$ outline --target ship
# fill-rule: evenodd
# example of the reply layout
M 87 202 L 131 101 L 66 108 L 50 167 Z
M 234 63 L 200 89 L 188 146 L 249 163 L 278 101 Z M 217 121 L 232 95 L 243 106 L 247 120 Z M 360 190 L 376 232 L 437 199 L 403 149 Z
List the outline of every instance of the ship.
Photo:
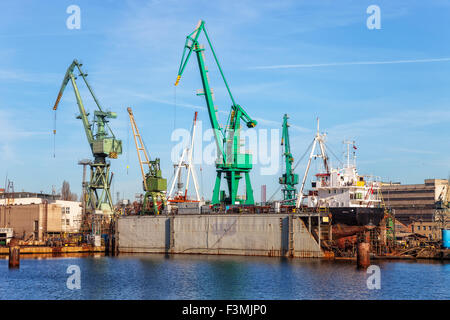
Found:
M 381 188 L 381 182 L 376 177 L 359 175 L 356 166 L 356 156 L 353 150 L 353 159 L 350 159 L 350 144 L 355 151 L 357 149 L 353 141 L 344 141 L 347 145 L 347 163 L 340 168 L 328 168 L 327 163 L 324 171 L 317 173 L 311 182 L 311 188 L 308 193 L 307 200 L 307 206 L 310 208 L 327 208 L 332 217 L 332 224 L 344 224 L 348 226 L 378 226 L 384 215 L 384 208 L 382 207 Z

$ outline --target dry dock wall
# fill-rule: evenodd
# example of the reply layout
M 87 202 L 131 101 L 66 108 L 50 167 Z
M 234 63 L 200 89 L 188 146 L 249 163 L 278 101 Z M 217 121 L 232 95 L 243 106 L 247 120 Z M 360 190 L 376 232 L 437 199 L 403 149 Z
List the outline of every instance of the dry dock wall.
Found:
M 127 216 L 119 217 L 116 236 L 119 252 L 136 253 L 180 253 L 203 254 L 219 254 L 300 257 L 323 257 L 323 253 L 314 237 L 310 234 L 304 223 L 298 216 L 278 214 L 274 215 L 252 215 L 248 214 L 242 215 L 202 215 L 149 216 Z

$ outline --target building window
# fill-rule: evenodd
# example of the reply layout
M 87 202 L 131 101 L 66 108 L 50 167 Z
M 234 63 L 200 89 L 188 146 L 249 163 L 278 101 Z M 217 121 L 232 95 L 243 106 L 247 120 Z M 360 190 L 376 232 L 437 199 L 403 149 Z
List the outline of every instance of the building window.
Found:
M 420 230 L 420 226 L 417 226 L 417 230 L 419 231 Z

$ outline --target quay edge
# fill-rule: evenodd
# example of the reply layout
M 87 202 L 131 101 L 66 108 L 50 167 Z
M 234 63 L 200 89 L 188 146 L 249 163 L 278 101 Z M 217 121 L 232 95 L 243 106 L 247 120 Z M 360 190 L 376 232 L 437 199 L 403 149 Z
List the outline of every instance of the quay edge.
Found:
M 265 256 L 311 258 L 322 258 L 330 256 L 320 248 L 320 246 L 299 216 L 294 214 L 226 214 L 191 214 L 187 215 L 132 216 L 122 216 L 117 220 L 116 237 L 118 244 L 118 251 L 122 253 L 159 253 L 192 254 L 241 255 L 252 256 Z

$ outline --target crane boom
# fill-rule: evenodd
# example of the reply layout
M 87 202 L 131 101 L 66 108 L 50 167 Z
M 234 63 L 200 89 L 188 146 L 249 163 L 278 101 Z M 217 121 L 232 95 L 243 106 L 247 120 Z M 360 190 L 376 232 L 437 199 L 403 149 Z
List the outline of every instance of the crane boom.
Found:
M 250 154 L 240 154 L 240 121 L 243 120 L 249 128 L 255 127 L 257 122 L 250 117 L 241 106 L 236 103 L 215 52 L 206 30 L 204 21 L 200 20 L 195 30 L 187 36 L 175 85 L 178 85 L 192 52 L 196 53 L 203 88 L 203 92 L 198 93 L 197 95 L 204 95 L 212 128 L 214 131 L 218 157 L 216 164 L 217 172 L 216 180 L 213 194 L 212 203 L 217 204 L 223 202 L 235 205 L 237 198 L 237 191 L 241 174 L 245 174 L 246 188 L 246 197 L 245 204 L 254 204 L 253 193 L 250 180 L 249 173 L 252 167 L 252 158 Z M 202 33 L 204 34 L 232 103 L 230 114 L 227 124 L 224 128 L 220 125 L 217 116 L 217 109 L 214 104 L 212 90 L 209 83 L 208 70 L 205 64 L 204 47 L 198 43 L 198 39 Z M 220 185 L 222 174 L 224 174 L 228 184 L 229 196 L 226 200 L 223 196 L 219 198 Z
M 76 79 L 73 73 L 76 66 L 82 74 L 78 60 L 74 60 L 67 70 L 65 75 L 59 92 L 55 103 L 52 110 L 57 110 L 59 104 L 65 89 L 70 79 L 73 87 L 76 100 L 79 110 L 80 114 L 78 117 L 82 120 L 88 142 L 92 151 L 94 138 L 91 126 L 88 119 L 88 115 L 85 110 L 79 91 L 78 87 L 76 83 Z

